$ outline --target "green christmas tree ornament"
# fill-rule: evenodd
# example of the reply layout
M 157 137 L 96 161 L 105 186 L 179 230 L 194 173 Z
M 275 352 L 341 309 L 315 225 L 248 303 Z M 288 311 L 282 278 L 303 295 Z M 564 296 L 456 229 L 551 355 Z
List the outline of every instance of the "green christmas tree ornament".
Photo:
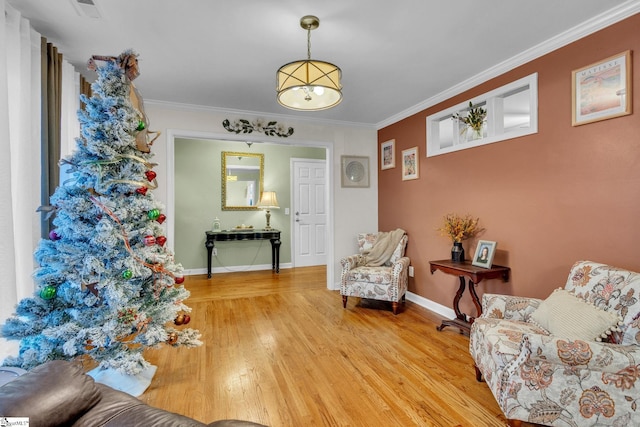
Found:
M 159 209 L 153 209 L 149 211 L 148 212 L 148 218 L 151 220 L 155 220 L 159 217 L 160 213 Z
M 145 129 L 146 127 L 145 122 L 141 120 L 140 120 L 136 129 L 137 131 L 141 131 Z
M 57 291 L 56 287 L 51 285 L 46 285 L 48 286 L 43 287 L 40 292 L 40 297 L 45 300 L 50 300 L 54 298 L 55 298 Z
M 126 280 L 128 280 L 132 278 L 133 276 L 133 274 L 131 270 L 127 269 L 122 272 L 122 278 Z

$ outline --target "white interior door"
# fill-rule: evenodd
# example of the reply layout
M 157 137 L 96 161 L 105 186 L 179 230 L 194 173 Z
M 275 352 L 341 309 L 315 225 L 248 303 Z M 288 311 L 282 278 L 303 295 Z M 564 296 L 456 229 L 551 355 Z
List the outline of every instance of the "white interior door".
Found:
M 292 181 L 293 193 L 292 197 L 293 217 L 293 262 L 295 267 L 327 264 L 327 190 L 328 186 L 325 160 L 299 159 L 293 159 L 292 164 L 293 177 Z

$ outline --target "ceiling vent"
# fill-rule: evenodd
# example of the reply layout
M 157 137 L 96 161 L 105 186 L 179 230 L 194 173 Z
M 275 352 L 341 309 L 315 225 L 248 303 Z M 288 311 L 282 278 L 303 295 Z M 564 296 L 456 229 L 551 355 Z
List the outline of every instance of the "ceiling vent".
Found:
M 70 1 L 79 15 L 83 17 L 87 17 L 93 19 L 99 19 L 102 17 L 99 9 L 96 3 L 92 0 L 70 0 Z

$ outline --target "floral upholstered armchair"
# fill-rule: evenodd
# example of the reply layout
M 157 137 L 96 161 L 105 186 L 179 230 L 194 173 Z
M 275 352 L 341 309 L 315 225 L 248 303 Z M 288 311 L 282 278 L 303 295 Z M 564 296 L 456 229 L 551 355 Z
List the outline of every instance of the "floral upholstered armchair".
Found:
M 408 269 L 410 262 L 409 258 L 404 256 L 405 249 L 409 238 L 403 230 L 399 229 L 388 233 L 397 233 L 397 237 L 394 241 L 399 241 L 393 248 L 389 258 L 381 265 L 369 265 L 367 256 L 374 248 L 376 244 L 382 242 L 377 238 L 383 233 L 362 233 L 358 235 L 359 254 L 348 256 L 341 259 L 342 270 L 341 277 L 341 293 L 344 307 L 346 308 L 348 296 L 353 296 L 368 299 L 391 301 L 393 314 L 397 314 L 399 301 L 404 301 L 408 285 Z
M 511 425 L 518 425 L 517 420 L 552 426 L 640 426 L 640 305 L 640 274 L 603 264 L 581 260 L 573 266 L 564 289 L 555 290 L 546 300 L 491 294 L 483 294 L 483 314 L 472 324 L 470 336 L 470 351 L 475 363 L 477 379 L 484 378 Z

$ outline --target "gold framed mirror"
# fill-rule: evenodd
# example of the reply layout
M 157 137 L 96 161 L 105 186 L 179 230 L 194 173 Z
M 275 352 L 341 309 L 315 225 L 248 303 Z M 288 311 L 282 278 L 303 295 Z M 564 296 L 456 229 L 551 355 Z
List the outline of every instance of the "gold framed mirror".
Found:
M 264 154 L 254 153 L 231 152 L 223 151 L 222 156 L 221 180 L 222 210 L 258 210 L 257 205 L 263 189 L 264 159 Z

